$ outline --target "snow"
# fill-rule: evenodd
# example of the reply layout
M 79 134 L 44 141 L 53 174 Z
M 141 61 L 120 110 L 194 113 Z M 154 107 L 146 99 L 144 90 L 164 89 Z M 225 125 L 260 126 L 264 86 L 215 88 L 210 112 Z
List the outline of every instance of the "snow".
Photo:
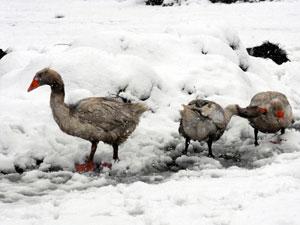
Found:
M 102 186 L 106 182 L 102 177 L 92 178 L 68 172 L 59 172 L 49 175 L 34 171 L 28 173 L 20 180 L 11 176 L 9 182 L 16 184 L 7 196 L 6 201 L 11 199 L 12 203 L 0 203 L 4 207 L 0 216 L 2 224 L 34 224 L 38 222 L 42 224 L 80 224 L 84 223 L 89 224 L 198 224 L 256 224 L 262 221 L 266 224 L 298 224 L 299 218 L 299 163 L 294 161 L 299 158 L 299 154 L 281 154 L 273 164 L 258 170 L 251 170 L 232 167 L 226 170 L 213 168 L 205 169 L 201 171 L 181 171 L 164 182 L 156 184 L 149 184 L 141 181 L 125 184 Z M 18 193 L 12 195 L 13 190 Z M 23 200 L 16 201 L 19 197 Z
M 66 1 L 2 0 L 0 4 L 1 49 L 11 48 L 12 52 L 0 59 L 0 172 L 0 224 L 127 224 L 259 224 L 299 224 L 300 182 L 300 136 L 297 126 L 300 115 L 300 96 L 299 86 L 300 57 L 299 44 L 300 30 L 299 15 L 300 1 L 266 2 L 251 4 L 211 4 L 205 1 L 186 5 L 170 7 L 147 7 L 137 0 L 120 1 L 70 0 Z M 83 162 L 90 149 L 90 143 L 63 133 L 58 127 L 52 117 L 49 105 L 49 87 L 42 87 L 30 93 L 26 91 L 35 73 L 46 66 L 58 71 L 64 79 L 66 91 L 66 102 L 72 104 L 83 98 L 91 96 L 120 96 L 134 102 L 144 102 L 151 110 L 144 113 L 136 130 L 120 148 L 120 162 L 113 164 L 112 170 L 106 169 L 99 174 L 78 174 L 73 172 L 74 163 Z M 261 146 L 253 146 L 253 129 L 242 118 L 233 118 L 221 139 L 212 145 L 214 153 L 222 157 L 214 159 L 207 158 L 207 147 L 205 143 L 192 142 L 187 156 L 181 156 L 185 140 L 178 134 L 179 112 L 183 105 L 197 97 L 213 100 L 224 106 L 234 103 L 246 106 L 255 93 L 268 90 L 276 90 L 286 94 L 292 106 L 297 124 L 285 133 L 281 145 L 270 143 L 278 138 L 275 134 L 259 134 Z M 245 47 L 259 44 L 265 40 L 280 43 L 288 52 L 291 61 L 280 66 L 270 60 L 251 57 L 247 55 Z M 112 147 L 100 142 L 95 157 L 95 162 L 112 161 Z M 23 174 L 16 173 L 15 166 L 24 170 Z

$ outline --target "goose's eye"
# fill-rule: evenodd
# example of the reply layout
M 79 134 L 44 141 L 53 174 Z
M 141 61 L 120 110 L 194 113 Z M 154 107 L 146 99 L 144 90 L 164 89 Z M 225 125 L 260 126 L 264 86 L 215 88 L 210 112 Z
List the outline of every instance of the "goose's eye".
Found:
M 37 74 L 35 77 L 35 80 L 41 80 L 41 74 Z

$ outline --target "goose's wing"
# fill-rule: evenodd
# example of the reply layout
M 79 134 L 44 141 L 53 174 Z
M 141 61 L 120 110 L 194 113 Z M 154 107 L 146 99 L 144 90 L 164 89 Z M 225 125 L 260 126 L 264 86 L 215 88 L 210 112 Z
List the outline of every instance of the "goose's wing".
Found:
M 286 96 L 283 94 L 278 92 L 272 91 L 268 91 L 266 92 L 262 92 L 258 93 L 252 97 L 250 105 L 253 106 L 261 106 L 269 104 L 272 100 L 277 99 L 281 101 L 284 105 L 289 105 L 289 103 Z
M 284 94 L 277 92 L 273 92 L 271 96 L 272 99 L 276 99 L 280 100 L 283 104 L 284 106 L 288 106 L 289 104 L 289 102 L 287 98 Z
M 206 100 L 202 100 L 198 99 L 198 100 L 191 101 L 189 104 L 191 110 L 198 112 L 200 116 L 209 120 L 214 123 L 217 127 L 222 129 L 226 126 L 225 121 L 225 116 L 223 108 L 221 106 L 214 102 Z
M 134 113 L 133 115 L 130 104 L 121 102 L 120 100 L 112 98 L 107 98 L 93 97 L 91 98 L 87 98 L 80 101 L 75 105 L 71 108 L 71 113 L 76 117 L 83 123 L 88 123 L 100 128 L 105 131 L 111 131 L 118 128 L 120 129 L 125 128 L 130 124 L 135 121 Z
M 258 106 L 262 107 L 269 103 L 272 99 L 270 93 L 266 92 L 260 92 L 262 93 L 258 93 L 252 97 L 250 104 L 250 106 Z
M 265 107 L 268 109 L 269 106 L 270 108 L 270 104 L 272 100 L 279 100 L 282 104 L 284 108 L 285 111 L 289 117 L 293 117 L 292 114 L 292 109 L 289 102 L 287 98 L 284 94 L 278 92 L 272 91 L 268 91 L 266 92 L 262 92 L 255 95 L 251 100 L 250 106 L 256 106 Z M 292 118 L 291 119 L 292 121 Z

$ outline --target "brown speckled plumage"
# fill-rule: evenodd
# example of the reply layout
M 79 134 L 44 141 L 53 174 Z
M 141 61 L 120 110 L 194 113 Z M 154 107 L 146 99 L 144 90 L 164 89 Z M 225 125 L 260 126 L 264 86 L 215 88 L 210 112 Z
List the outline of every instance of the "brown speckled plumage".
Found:
M 82 138 L 91 142 L 92 144 L 92 149 L 89 157 L 89 161 L 92 161 L 99 141 L 112 145 L 114 149 L 113 159 L 118 160 L 118 145 L 124 142 L 135 129 L 138 124 L 141 114 L 147 110 L 147 108 L 144 104 L 138 103 L 125 103 L 116 98 L 96 97 L 92 97 L 83 99 L 74 105 L 68 105 L 64 103 L 64 85 L 61 76 L 54 70 L 46 68 L 40 71 L 36 74 L 34 79 L 38 80 L 39 86 L 44 85 L 50 85 L 51 89 L 50 106 L 52 110 L 53 116 L 56 122 L 62 131 L 70 135 Z
M 185 150 L 186 154 L 190 140 L 201 141 L 206 141 L 208 145 L 209 151 L 209 156 L 213 157 L 211 146 L 213 142 L 218 140 L 223 134 L 232 116 L 237 115 L 247 118 L 256 116 L 261 114 L 259 111 L 258 107 L 254 107 L 242 108 L 237 105 L 229 105 L 224 109 L 218 104 L 214 102 L 206 100 L 199 99 L 191 101 L 188 105 L 183 105 L 184 109 L 180 111 L 181 115 L 181 119 L 179 129 L 179 133 L 186 139 Z
M 258 131 L 265 133 L 275 133 L 279 131 L 284 134 L 284 129 L 290 126 L 294 121 L 293 116 L 292 109 L 285 95 L 281 93 L 273 91 L 268 91 L 266 92 L 261 92 L 257 94 L 251 99 L 250 106 L 258 106 L 266 109 L 267 113 L 258 117 L 249 119 L 250 124 L 255 130 L 255 145 L 258 145 L 257 139 L 257 135 Z M 284 118 L 276 118 L 276 111 L 284 111 Z

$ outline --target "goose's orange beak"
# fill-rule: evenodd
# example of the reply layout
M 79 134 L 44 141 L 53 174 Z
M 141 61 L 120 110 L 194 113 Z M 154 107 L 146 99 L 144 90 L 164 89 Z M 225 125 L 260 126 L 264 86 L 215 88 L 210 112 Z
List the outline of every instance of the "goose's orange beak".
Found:
M 33 79 L 33 80 L 29 87 L 27 91 L 29 92 L 35 89 L 40 86 L 39 81 L 37 79 Z
M 284 111 L 280 110 L 278 111 L 276 111 L 275 116 L 280 119 L 283 118 L 284 118 Z
M 260 112 L 264 114 L 268 113 L 267 112 L 267 109 L 265 108 L 261 108 L 260 106 L 259 111 Z

